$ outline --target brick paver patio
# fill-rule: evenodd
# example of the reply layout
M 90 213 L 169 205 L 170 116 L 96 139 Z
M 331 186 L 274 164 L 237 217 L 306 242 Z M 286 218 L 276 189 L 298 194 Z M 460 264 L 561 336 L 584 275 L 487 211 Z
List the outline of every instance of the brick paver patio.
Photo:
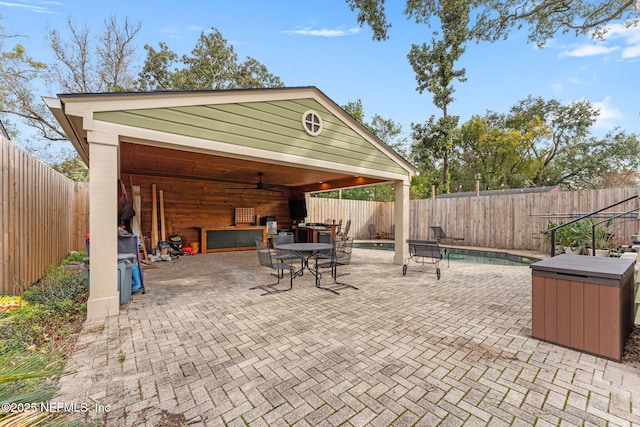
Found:
M 310 274 L 294 280 L 294 291 L 266 296 L 248 288 L 271 280 L 268 269 L 259 269 L 254 251 L 199 255 L 165 263 L 145 271 L 147 294 L 134 294 L 132 302 L 103 324 L 85 325 L 69 367 L 75 373 L 61 378 L 62 392 L 57 401 L 89 404 L 90 411 L 78 415 L 111 426 L 158 426 L 162 414 L 183 414 L 189 426 L 318 426 L 503 425 L 620 426 L 640 425 L 640 367 L 601 358 L 531 339 L 531 270 L 527 267 L 503 267 L 452 262 L 438 282 L 432 271 L 420 273 L 414 264 L 404 277 L 391 252 L 355 249 L 349 276 L 343 278 L 361 289 L 345 289 L 339 296 L 315 288 Z

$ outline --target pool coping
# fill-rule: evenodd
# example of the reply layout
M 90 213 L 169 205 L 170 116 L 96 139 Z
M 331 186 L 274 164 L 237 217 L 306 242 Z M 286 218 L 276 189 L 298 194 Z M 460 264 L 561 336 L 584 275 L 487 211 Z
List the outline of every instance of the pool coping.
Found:
M 547 253 L 539 251 L 515 249 L 504 249 L 469 246 L 441 244 L 439 245 L 443 248 L 448 248 L 472 251 L 481 252 L 489 252 L 500 253 L 515 256 L 533 259 L 536 261 L 547 259 L 551 256 Z M 354 240 L 354 244 L 365 244 L 369 243 L 386 244 L 395 244 L 395 240 L 369 239 L 363 239 L 361 240 Z

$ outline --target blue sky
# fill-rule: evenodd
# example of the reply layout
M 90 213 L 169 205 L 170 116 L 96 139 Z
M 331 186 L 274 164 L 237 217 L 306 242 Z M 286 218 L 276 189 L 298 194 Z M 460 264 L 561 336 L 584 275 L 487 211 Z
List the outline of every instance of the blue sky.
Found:
M 411 122 L 423 123 L 432 115 L 440 116 L 428 92 L 418 94 L 413 71 L 405 58 L 412 43 L 428 42 L 431 38 L 430 30 L 407 19 L 402 13 L 403 1 L 386 2 L 391 24 L 390 41 L 374 42 L 369 27 L 360 28 L 356 21 L 356 13 L 351 11 L 344 0 L 328 0 L 320 2 L 246 0 L 172 1 L 63 1 L 9 0 L 0 2 L 1 24 L 7 32 L 29 36 L 5 41 L 5 49 L 17 41 L 26 46 L 28 54 L 37 59 L 47 59 L 45 36 L 48 28 L 59 29 L 65 35 L 67 17 L 80 25 L 88 25 L 96 36 L 102 30 L 104 19 L 110 15 L 142 22 L 142 30 L 137 38 L 138 60 L 144 60 L 144 43 L 157 47 L 162 40 L 178 54 L 188 53 L 195 45 L 201 31 L 216 27 L 234 47 L 240 58 L 251 56 L 264 64 L 288 86 L 316 86 L 340 105 L 361 98 L 367 121 L 375 114 L 402 124 L 405 133 L 409 134 Z M 512 106 L 529 95 L 558 99 L 564 103 L 586 98 L 601 109 L 601 116 L 593 132 L 601 135 L 617 126 L 629 132 L 640 133 L 640 28 L 625 30 L 616 26 L 606 41 L 599 42 L 567 34 L 551 41 L 544 50 L 526 42 L 525 32 L 513 33 L 509 40 L 492 44 L 470 44 L 458 66 L 466 68 L 467 82 L 456 83 L 455 102 L 448 112 L 461 116 L 462 123 L 475 114 L 483 115 L 487 110 L 504 113 Z

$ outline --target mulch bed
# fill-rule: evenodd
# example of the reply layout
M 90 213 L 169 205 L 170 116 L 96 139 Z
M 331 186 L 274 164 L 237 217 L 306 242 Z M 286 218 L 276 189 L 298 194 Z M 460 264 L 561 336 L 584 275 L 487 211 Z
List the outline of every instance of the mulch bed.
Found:
M 623 357 L 623 362 L 628 362 L 632 364 L 636 364 L 640 366 L 640 325 L 635 325 L 633 330 L 627 340 Z

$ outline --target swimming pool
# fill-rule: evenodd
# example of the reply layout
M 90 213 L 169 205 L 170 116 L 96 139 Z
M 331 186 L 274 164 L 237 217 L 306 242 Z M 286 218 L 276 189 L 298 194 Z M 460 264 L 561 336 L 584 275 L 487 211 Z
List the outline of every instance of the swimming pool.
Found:
M 485 264 L 507 266 L 526 266 L 540 260 L 537 259 L 498 252 L 474 250 L 457 248 L 445 248 L 451 262 L 455 261 L 478 264 Z M 354 243 L 353 248 L 381 250 L 395 250 L 395 243 L 388 243 L 367 242 L 365 243 Z

